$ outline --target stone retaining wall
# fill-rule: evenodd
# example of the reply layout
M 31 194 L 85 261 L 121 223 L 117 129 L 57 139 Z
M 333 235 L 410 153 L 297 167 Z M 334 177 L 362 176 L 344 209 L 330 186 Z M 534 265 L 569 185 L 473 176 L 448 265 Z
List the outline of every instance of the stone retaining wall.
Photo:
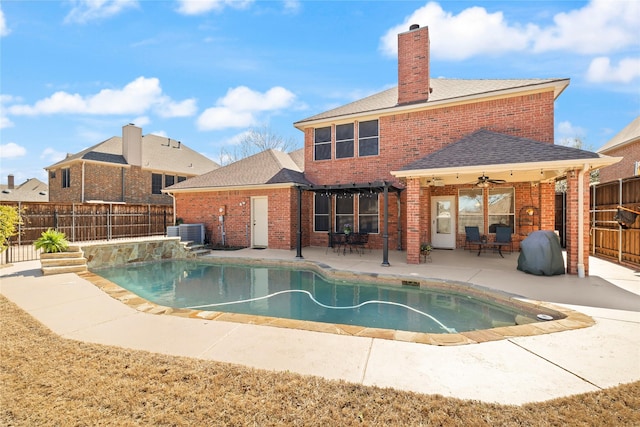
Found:
M 132 241 L 118 241 L 94 243 L 95 242 L 88 242 L 80 245 L 86 259 L 88 268 L 98 268 L 140 262 L 161 260 L 164 259 L 182 259 L 189 258 L 194 256 L 180 242 L 179 237 L 174 238 L 150 239 L 144 239 Z

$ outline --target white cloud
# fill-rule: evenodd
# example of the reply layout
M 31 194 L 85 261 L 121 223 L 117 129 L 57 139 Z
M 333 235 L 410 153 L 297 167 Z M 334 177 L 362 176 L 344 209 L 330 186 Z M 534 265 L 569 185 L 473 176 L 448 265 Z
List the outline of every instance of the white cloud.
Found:
M 0 37 L 4 37 L 10 33 L 10 31 L 7 26 L 4 14 L 4 13 L 0 8 Z
M 258 122 L 257 117 L 259 113 L 269 111 L 277 111 L 291 106 L 295 99 L 295 94 L 282 87 L 274 87 L 263 93 L 252 90 L 244 86 L 229 89 L 226 95 L 218 100 L 215 107 L 208 108 L 200 115 L 197 121 L 198 128 L 202 130 L 215 130 L 229 128 L 236 128 L 252 126 Z
M 62 160 L 66 157 L 66 153 L 58 151 L 53 148 L 50 148 L 50 147 L 43 150 L 40 156 L 40 158 L 46 160 L 51 164 L 55 163 Z
M 578 126 L 573 125 L 568 121 L 563 121 L 558 123 L 557 128 L 557 132 L 558 136 L 563 137 L 573 137 L 580 136 L 584 135 L 584 129 Z
M 438 3 L 430 2 L 423 7 L 417 10 L 401 24 L 390 29 L 381 39 L 381 49 L 384 54 L 391 56 L 397 55 L 397 34 L 408 31 L 411 24 L 428 25 L 430 34 L 437 34 L 437 37 L 431 36 L 431 56 L 444 59 L 460 60 L 476 55 L 494 54 L 525 49 L 534 30 L 532 26 L 523 27 L 510 25 L 505 19 L 502 12 L 489 13 L 482 7 L 473 7 L 463 10 L 457 15 L 444 11 Z
M 138 7 L 138 0 L 72 0 L 73 7 L 65 18 L 64 23 L 77 23 L 84 24 L 90 21 L 112 17 L 127 9 Z
M 535 38 L 534 52 L 541 52 L 559 50 L 573 52 L 581 54 L 601 54 L 616 51 L 632 45 L 638 45 L 638 28 L 640 28 L 640 2 L 630 1 L 593 0 L 582 8 L 554 15 L 554 25 L 543 29 Z
M 8 142 L 10 143 L 0 145 L 0 158 L 12 158 L 21 157 L 27 154 L 27 149 L 13 142 Z
M 135 125 L 139 127 L 143 127 L 147 125 L 152 122 L 148 116 L 139 116 L 135 118 L 129 123 L 134 123 Z
M 0 115 L 0 129 L 9 128 L 14 126 L 14 124 L 8 117 Z
M 10 114 L 19 115 L 81 114 L 99 115 L 124 114 L 142 114 L 150 110 L 154 111 L 162 117 L 182 117 L 195 114 L 195 100 L 190 99 L 174 103 L 168 96 L 162 94 L 159 79 L 140 77 L 120 89 L 104 89 L 95 95 L 83 96 L 79 94 L 72 94 L 62 91 L 57 92 L 47 98 L 38 101 L 33 105 L 13 105 L 7 109 Z
M 187 15 L 195 15 L 204 14 L 213 11 L 221 11 L 227 6 L 229 6 L 238 9 L 242 9 L 248 7 L 254 0 L 178 0 L 178 12 Z
M 386 55 L 394 57 L 397 53 L 397 33 L 406 32 L 411 24 L 429 25 L 431 35 L 431 43 L 431 52 L 434 57 L 442 59 L 461 60 L 474 56 L 491 55 L 530 50 L 536 53 L 555 51 L 563 51 L 585 55 L 607 53 L 638 45 L 637 29 L 640 28 L 640 2 L 631 1 L 593 0 L 582 8 L 556 14 L 553 18 L 553 24 L 545 27 L 532 22 L 522 23 L 511 23 L 506 20 L 502 12 L 489 12 L 483 7 L 471 7 L 463 10 L 456 15 L 446 11 L 437 2 L 430 2 L 407 17 L 403 23 L 388 30 L 381 40 L 380 50 Z
M 599 83 L 604 82 L 625 83 L 629 83 L 635 79 L 640 78 L 640 58 L 625 58 L 619 61 L 618 66 L 612 66 L 610 59 L 607 57 L 598 57 L 593 59 L 589 67 L 586 77 L 588 81 Z

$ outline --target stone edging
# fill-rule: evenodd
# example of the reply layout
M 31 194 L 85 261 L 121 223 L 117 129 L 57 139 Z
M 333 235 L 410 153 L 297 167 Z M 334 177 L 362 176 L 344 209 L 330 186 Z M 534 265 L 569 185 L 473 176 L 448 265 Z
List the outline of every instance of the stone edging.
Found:
M 316 322 L 245 314 L 175 308 L 158 305 L 147 300 L 92 272 L 76 273 L 95 285 L 112 297 L 139 311 L 154 314 L 164 314 L 182 317 L 270 326 L 355 336 L 446 346 L 472 344 L 487 342 L 519 337 L 540 335 L 589 327 L 595 324 L 593 318 L 577 311 L 545 302 L 521 299 L 474 285 L 465 284 L 464 291 L 482 295 L 486 299 L 493 299 L 516 306 L 526 304 L 529 309 L 533 306 L 542 313 L 565 316 L 556 320 L 538 322 L 480 330 L 448 334 L 425 333 Z M 268 265 L 300 267 L 300 263 L 311 269 L 334 279 L 347 279 L 357 277 L 360 281 L 367 279 L 372 282 L 391 284 L 403 279 L 415 281 L 416 277 L 368 275 L 333 269 L 325 265 L 308 261 L 292 261 L 262 260 L 251 258 L 224 258 L 224 263 L 243 263 L 261 261 Z M 429 282 L 431 288 L 435 283 L 437 288 L 451 290 L 460 289 L 461 284 L 443 281 Z M 506 296 L 506 300 L 497 296 Z

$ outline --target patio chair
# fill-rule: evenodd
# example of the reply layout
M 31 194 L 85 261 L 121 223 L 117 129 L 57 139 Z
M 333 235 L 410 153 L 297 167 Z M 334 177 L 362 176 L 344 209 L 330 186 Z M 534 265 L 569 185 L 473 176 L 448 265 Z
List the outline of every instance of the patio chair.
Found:
M 496 226 L 495 246 L 499 251 L 502 256 L 502 248 L 509 248 L 509 253 L 513 252 L 513 247 L 511 227 L 505 226 Z
M 329 243 L 327 248 L 324 254 L 328 253 L 328 248 L 332 248 L 334 252 L 338 251 L 339 252 L 343 247 L 346 243 L 346 239 L 344 234 L 328 232 L 329 238 Z
M 480 250 L 483 244 L 480 234 L 478 226 L 465 226 L 465 232 L 466 236 L 464 249 L 469 249 L 470 251 L 474 249 L 473 246 L 477 245 Z
M 368 237 L 369 237 L 368 233 L 353 233 L 353 234 L 350 239 L 350 243 L 352 247 L 355 247 L 356 251 L 357 252 L 358 252 L 361 256 L 364 251 L 365 247 L 368 243 Z

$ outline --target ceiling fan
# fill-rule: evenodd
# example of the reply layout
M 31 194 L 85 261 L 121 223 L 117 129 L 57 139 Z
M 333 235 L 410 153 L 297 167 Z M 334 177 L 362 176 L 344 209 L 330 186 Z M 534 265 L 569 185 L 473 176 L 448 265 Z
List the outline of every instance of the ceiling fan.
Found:
M 497 184 L 506 182 L 505 180 L 501 179 L 491 179 L 488 177 L 484 175 L 484 173 L 483 172 L 482 176 L 478 177 L 478 182 L 477 180 L 476 185 L 479 187 L 488 187 L 490 183 Z

